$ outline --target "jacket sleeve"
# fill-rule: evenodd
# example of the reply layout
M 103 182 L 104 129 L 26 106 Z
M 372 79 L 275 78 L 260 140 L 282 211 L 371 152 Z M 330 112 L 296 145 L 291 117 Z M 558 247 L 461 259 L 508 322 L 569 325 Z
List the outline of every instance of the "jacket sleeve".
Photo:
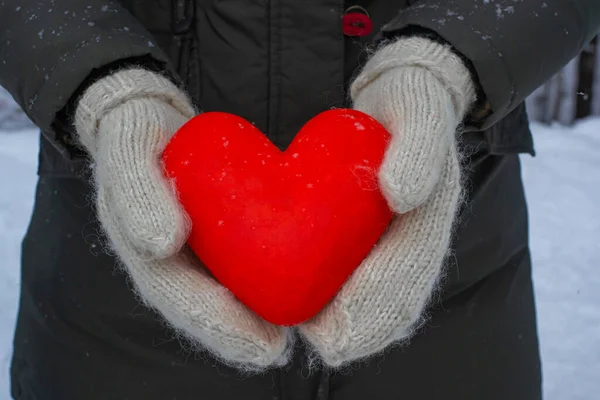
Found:
M 485 98 L 473 113 L 480 116 L 469 120 L 474 125 L 466 128 L 479 129 L 488 128 L 516 107 L 539 86 L 549 79 L 578 54 L 600 29 L 600 0 L 528 0 L 524 1 L 508 0 L 485 1 L 477 0 L 421 0 L 415 2 L 384 27 L 382 33 L 383 37 L 391 37 L 417 30 L 432 31 L 451 45 L 469 61 Z
M 34 0 L 0 0 L 0 84 L 6 88 L 29 117 L 47 135 L 53 135 L 53 123 L 58 112 L 64 108 L 80 86 L 95 70 L 119 61 L 128 59 L 149 60 L 156 62 L 155 67 L 161 66 L 169 70 L 168 57 L 156 46 L 150 33 L 124 8 L 115 0 L 56 0 L 49 2 Z

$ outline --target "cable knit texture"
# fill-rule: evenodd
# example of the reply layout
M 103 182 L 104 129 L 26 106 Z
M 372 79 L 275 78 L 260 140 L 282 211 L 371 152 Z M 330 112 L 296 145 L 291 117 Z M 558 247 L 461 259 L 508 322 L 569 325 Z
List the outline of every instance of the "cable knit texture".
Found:
M 424 38 L 410 37 L 385 46 L 372 57 L 350 88 L 355 108 L 370 114 L 384 125 L 394 136 L 380 172 L 381 185 L 393 209 L 400 213 L 406 212 L 422 204 L 429 196 L 439 180 L 444 160 L 459 124 L 475 99 L 475 88 L 470 73 L 460 58 L 448 47 Z
M 226 363 L 244 370 L 260 370 L 273 365 L 286 364 L 291 348 L 288 330 L 272 325 L 261 319 L 236 300 L 232 294 L 212 278 L 194 255 L 184 245 L 190 229 L 189 219 L 179 203 L 173 186 L 164 176 L 160 157 L 171 136 L 188 120 L 196 114 L 186 95 L 167 79 L 150 71 L 135 68 L 119 71 L 101 79 L 88 88 L 79 101 L 75 117 L 75 125 L 81 142 L 91 155 L 98 217 L 114 251 L 119 257 L 132 280 L 142 301 L 159 312 L 176 331 L 189 339 L 200 348 L 208 349 Z
M 351 92 L 355 108 L 373 116 L 389 130 L 392 136 L 379 176 L 381 187 L 391 207 L 401 215 L 396 217 L 376 246 L 327 307 L 314 318 L 299 327 L 301 334 L 328 366 L 337 367 L 382 351 L 392 343 L 408 339 L 423 319 L 423 312 L 439 280 L 448 250 L 455 216 L 461 193 L 459 158 L 455 136 L 460 123 L 475 100 L 475 88 L 469 71 L 456 54 L 448 47 L 425 38 L 409 37 L 386 45 L 374 54 L 352 85 Z

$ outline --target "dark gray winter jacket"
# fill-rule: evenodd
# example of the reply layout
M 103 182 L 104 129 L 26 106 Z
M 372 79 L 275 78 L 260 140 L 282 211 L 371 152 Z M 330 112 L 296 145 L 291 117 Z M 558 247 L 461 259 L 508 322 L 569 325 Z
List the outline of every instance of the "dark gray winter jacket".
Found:
M 30 117 L 58 147 L 66 146 L 53 122 L 76 90 L 94 70 L 124 59 L 146 58 L 182 77 L 190 93 L 203 110 L 219 109 L 234 112 L 252 120 L 278 144 L 285 144 L 309 117 L 324 109 L 345 104 L 347 84 L 365 58 L 364 47 L 373 37 L 358 40 L 342 35 L 341 17 L 345 9 L 355 5 L 363 6 L 384 36 L 396 35 L 414 26 L 429 29 L 448 41 L 472 63 L 476 73 L 491 112 L 481 111 L 472 123 L 481 128 L 491 127 L 519 105 L 526 96 L 560 69 L 590 40 L 598 29 L 600 17 L 600 2 L 593 0 L 488 0 L 309 1 L 115 0 L 1 0 L 0 6 L 0 84 L 8 89 Z M 488 145 L 504 149 L 527 150 L 528 144 L 513 137 L 487 137 Z
M 138 400 L 246 399 L 292 400 L 327 399 L 342 400 L 387 399 L 536 400 L 541 397 L 539 360 L 527 235 L 527 215 L 517 154 L 534 152 L 522 100 L 575 56 L 600 28 L 600 0 L 145 0 L 0 0 L 0 85 L 5 86 L 41 130 L 40 177 L 32 221 L 23 244 L 21 297 L 11 372 L 13 397 L 18 400 Z M 466 161 L 467 202 L 461 216 L 443 289 L 431 310 L 430 323 L 406 346 L 395 349 L 343 374 L 308 368 L 306 353 L 298 351 L 291 366 L 246 378 L 206 355 L 186 351 L 155 314 L 139 305 L 122 275 L 114 273 L 115 259 L 99 251 L 98 224 L 89 201 L 91 189 L 83 170 L 85 155 L 74 144 L 69 118 L 77 95 L 95 78 L 130 63 L 166 71 L 183 84 L 201 110 L 233 112 L 255 123 L 278 147 L 286 147 L 302 124 L 326 108 L 348 106 L 348 85 L 366 59 L 365 47 L 375 40 L 410 34 L 428 35 L 451 44 L 469 65 L 480 87 L 478 106 L 465 122 L 470 130 L 461 137 L 468 154 Z M 341 18 L 352 5 L 364 8 L 375 25 L 373 34 L 365 37 L 345 36 Z

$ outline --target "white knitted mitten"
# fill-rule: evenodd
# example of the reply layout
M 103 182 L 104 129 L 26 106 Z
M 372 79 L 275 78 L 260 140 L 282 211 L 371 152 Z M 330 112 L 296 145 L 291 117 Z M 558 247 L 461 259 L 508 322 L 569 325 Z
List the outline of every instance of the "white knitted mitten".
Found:
M 87 89 L 79 101 L 75 116 L 75 123 L 80 141 L 91 155 L 98 217 L 114 251 L 119 257 L 132 280 L 141 299 L 149 306 L 157 310 L 172 327 L 198 345 L 211 351 L 225 362 L 246 369 L 260 369 L 284 363 L 289 352 L 287 344 L 288 331 L 265 322 L 236 300 L 232 294 L 213 279 L 192 253 L 184 246 L 190 227 L 187 215 L 179 204 L 174 188 L 164 176 L 160 157 L 168 141 L 176 131 L 196 113 L 185 94 L 166 78 L 149 71 L 138 68 L 122 70 L 99 80 Z
M 425 38 L 412 37 L 400 39 L 375 53 L 352 85 L 352 95 L 355 108 L 369 114 L 382 123 L 393 135 L 381 168 L 379 177 L 383 192 L 393 210 L 404 215 L 396 217 L 380 241 L 327 307 L 313 319 L 300 326 L 300 332 L 327 365 L 336 367 L 381 351 L 393 342 L 408 339 L 422 318 L 423 312 L 440 276 L 450 242 L 454 218 L 461 194 L 460 169 L 455 137 L 459 125 L 475 99 L 475 87 L 469 71 L 460 58 L 448 47 Z

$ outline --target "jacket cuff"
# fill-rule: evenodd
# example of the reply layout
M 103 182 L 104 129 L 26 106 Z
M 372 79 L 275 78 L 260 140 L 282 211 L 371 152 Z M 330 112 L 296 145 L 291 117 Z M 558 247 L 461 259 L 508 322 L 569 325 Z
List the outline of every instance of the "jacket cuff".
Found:
M 84 92 L 95 82 L 122 69 L 135 68 L 143 68 L 167 76 L 176 84 L 181 87 L 183 85 L 178 76 L 174 75 L 172 71 L 164 66 L 166 65 L 151 56 L 138 57 L 126 58 L 117 60 L 99 68 L 93 69 L 84 81 L 80 83 L 64 106 L 57 113 L 49 128 L 42 129 L 42 133 L 51 144 L 66 160 L 78 160 L 86 157 L 85 151 L 81 148 L 80 144 L 76 139 L 77 135 L 75 131 L 74 122 L 75 111 L 79 100 Z
M 422 37 L 411 37 L 401 38 L 390 44 L 384 46 L 374 54 L 365 66 L 362 73 L 353 83 L 351 89 L 351 97 L 354 99 L 362 89 L 387 71 L 397 68 L 408 67 L 418 67 L 425 68 L 435 76 L 449 92 L 457 115 L 461 121 L 476 99 L 476 88 L 469 70 L 460 57 L 447 45 Z
M 410 35 L 417 31 L 430 31 L 439 37 L 440 41 L 451 44 L 454 51 L 470 61 L 472 75 L 476 76 L 476 82 L 484 90 L 480 91 L 479 101 L 466 118 L 465 129 L 470 130 L 482 130 L 488 128 L 497 122 L 519 104 L 515 101 L 516 91 L 504 65 L 502 52 L 496 48 L 492 40 L 487 40 L 484 28 L 471 25 L 464 20 L 456 17 L 446 18 L 440 23 L 440 10 L 436 7 L 417 7 L 413 6 L 399 13 L 397 17 L 383 27 L 380 35 L 380 39 L 387 39 Z M 485 95 L 481 96 L 483 91 Z
M 169 79 L 157 73 L 142 68 L 123 69 L 100 79 L 88 87 L 77 102 L 75 114 L 75 126 L 80 140 L 87 148 L 91 148 L 95 140 L 100 120 L 113 109 L 130 100 L 138 98 L 152 98 L 162 101 L 171 105 L 187 118 L 192 118 L 196 112 L 186 94 L 181 90 Z

